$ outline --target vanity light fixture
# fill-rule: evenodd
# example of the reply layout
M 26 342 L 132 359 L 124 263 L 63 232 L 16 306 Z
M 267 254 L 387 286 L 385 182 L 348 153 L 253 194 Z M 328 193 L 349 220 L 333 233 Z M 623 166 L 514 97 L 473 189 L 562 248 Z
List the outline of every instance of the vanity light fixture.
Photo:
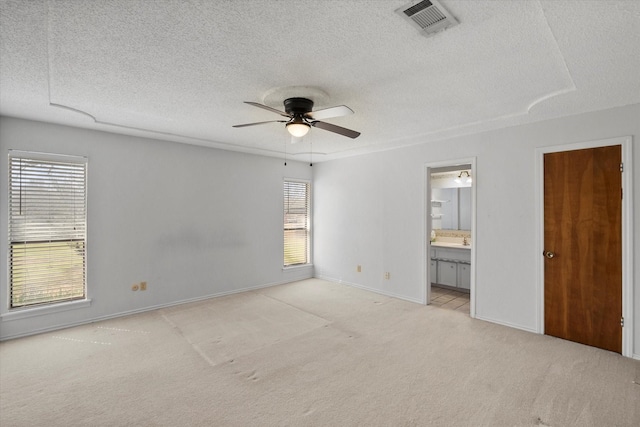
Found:
M 463 175 L 466 175 L 466 183 L 472 183 L 472 179 L 470 173 L 467 171 L 461 171 L 457 178 L 454 181 L 459 184 L 462 183 L 462 179 Z

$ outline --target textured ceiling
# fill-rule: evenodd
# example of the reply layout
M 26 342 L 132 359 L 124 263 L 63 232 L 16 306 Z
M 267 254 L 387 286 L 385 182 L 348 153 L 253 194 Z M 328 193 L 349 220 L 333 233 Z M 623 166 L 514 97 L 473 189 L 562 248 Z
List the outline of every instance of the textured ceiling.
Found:
M 440 0 L 460 24 L 427 39 L 394 12 L 407 0 L 238 0 L 228 1 L 110 0 L 0 1 L 0 114 L 82 127 L 274 156 L 290 155 L 306 161 L 312 148 L 315 162 L 617 106 L 640 103 L 640 1 L 479 1 Z M 249 100 L 284 109 L 275 95 L 294 85 L 322 93 L 315 108 L 348 105 L 356 114 L 325 121 L 362 132 L 355 140 L 314 128 L 302 141 L 292 144 L 282 124 L 274 123 L 246 128 L 231 128 L 235 124 L 280 119 L 276 114 L 242 103 Z

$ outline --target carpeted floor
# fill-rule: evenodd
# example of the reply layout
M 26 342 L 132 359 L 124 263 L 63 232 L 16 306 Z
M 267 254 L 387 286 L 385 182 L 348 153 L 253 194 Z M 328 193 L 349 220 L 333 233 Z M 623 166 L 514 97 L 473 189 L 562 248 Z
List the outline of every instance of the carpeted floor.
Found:
M 415 304 L 324 281 L 313 279 L 4 342 L 0 344 L 0 426 L 25 426 L 523 426 L 640 426 L 640 362 L 587 346 L 474 320 L 462 312 Z

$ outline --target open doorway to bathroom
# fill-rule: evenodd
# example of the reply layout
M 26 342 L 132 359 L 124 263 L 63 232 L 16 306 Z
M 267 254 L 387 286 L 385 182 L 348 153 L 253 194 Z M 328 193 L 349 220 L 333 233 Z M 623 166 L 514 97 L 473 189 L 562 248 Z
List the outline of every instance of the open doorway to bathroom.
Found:
M 427 199 L 425 220 L 427 224 L 426 253 L 425 259 L 426 267 L 427 304 L 464 312 L 475 318 L 475 270 L 474 266 L 475 254 L 475 158 L 444 163 L 430 164 L 426 167 Z

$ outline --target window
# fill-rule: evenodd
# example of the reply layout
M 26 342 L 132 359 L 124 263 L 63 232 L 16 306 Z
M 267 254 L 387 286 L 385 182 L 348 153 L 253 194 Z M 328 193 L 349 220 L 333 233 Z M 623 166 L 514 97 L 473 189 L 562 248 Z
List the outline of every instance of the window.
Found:
M 9 260 L 10 308 L 18 308 L 86 298 L 86 158 L 46 155 L 11 151 L 9 159 Z
M 303 181 L 284 181 L 284 267 L 310 263 L 310 183 Z

